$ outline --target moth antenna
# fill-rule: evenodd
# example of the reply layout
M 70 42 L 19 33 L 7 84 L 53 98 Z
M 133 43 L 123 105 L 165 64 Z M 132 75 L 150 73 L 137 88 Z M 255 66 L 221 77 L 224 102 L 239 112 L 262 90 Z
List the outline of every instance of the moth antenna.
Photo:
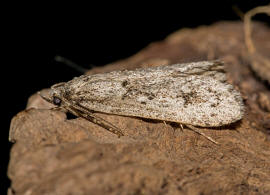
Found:
M 81 105 L 70 105 L 69 108 L 66 108 L 68 111 L 76 116 L 78 116 L 84 118 L 89 121 L 94 123 L 117 135 L 118 135 L 119 138 L 124 135 L 121 129 L 115 126 L 109 122 L 104 119 L 93 114 L 94 113 L 85 108 Z
M 81 117 L 85 118 L 85 119 L 98 125 L 104 128 L 110 132 L 111 132 L 117 135 L 119 139 L 122 136 L 124 136 L 123 132 L 120 129 L 109 122 L 105 120 L 104 119 L 94 115 L 94 114 L 75 113 L 77 112 L 75 110 L 74 114 L 76 114 Z
M 62 63 L 70 67 L 83 74 L 86 72 L 87 72 L 88 69 L 85 68 L 66 58 L 61 56 L 57 56 L 59 55 L 55 56 L 54 60 L 57 62 Z

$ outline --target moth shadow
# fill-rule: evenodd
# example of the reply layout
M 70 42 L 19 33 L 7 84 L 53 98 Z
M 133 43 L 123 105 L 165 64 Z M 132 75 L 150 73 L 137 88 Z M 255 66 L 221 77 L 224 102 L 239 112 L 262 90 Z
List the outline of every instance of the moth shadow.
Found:
M 67 112 L 66 115 L 66 119 L 69 120 L 75 119 L 79 117 L 69 112 Z
M 197 128 L 213 130 L 220 130 L 218 131 L 227 130 L 238 131 L 237 129 L 241 126 L 242 122 L 241 120 L 230 124 L 217 127 L 208 127 L 194 126 Z M 140 118 L 142 120 L 146 122 L 155 123 L 155 124 L 159 123 L 164 122 L 169 125 L 173 128 L 175 129 L 178 128 L 183 128 L 181 127 L 186 125 L 185 124 L 177 123 L 178 122 L 164 121 L 154 119 Z M 137 116 L 136 118 L 138 118 Z
M 140 119 L 145 122 L 157 124 L 163 122 L 161 120 L 153 119 L 144 118 L 138 117 L 134 117 L 132 118 Z M 169 124 L 171 122 L 167 122 L 167 121 L 165 122 Z
M 242 122 L 241 119 L 240 121 L 236 121 L 236 122 L 230 124 L 217 127 L 196 127 L 199 128 L 203 128 L 208 129 L 221 131 L 224 130 L 230 130 L 235 131 L 239 132 L 238 131 L 237 129 L 241 126 Z
M 154 119 L 144 118 L 133 116 L 125 116 L 123 117 L 128 117 L 136 119 L 139 119 L 145 122 L 154 124 L 163 123 L 164 123 L 171 126 L 173 129 L 177 129 L 180 128 L 181 130 L 184 125 L 185 127 L 185 124 L 178 123 L 176 122 L 166 121 Z M 197 128 L 213 130 L 218 130 L 218 131 L 222 130 L 226 130 L 239 131 L 237 130 L 241 125 L 242 121 L 241 120 L 230 124 L 217 127 L 206 127 L 194 126 Z M 67 120 L 70 120 L 78 118 L 78 116 L 76 116 L 68 112 L 67 111 L 66 116 Z

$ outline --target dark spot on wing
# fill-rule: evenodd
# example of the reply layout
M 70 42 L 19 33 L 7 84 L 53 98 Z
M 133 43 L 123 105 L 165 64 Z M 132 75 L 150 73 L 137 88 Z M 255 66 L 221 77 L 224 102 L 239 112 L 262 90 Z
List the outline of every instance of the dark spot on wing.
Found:
M 126 80 L 124 80 L 121 85 L 123 86 L 121 87 L 126 87 L 128 85 L 128 81 Z
M 213 104 L 215 103 L 211 104 L 211 107 L 216 107 L 217 105 L 218 104 Z
M 208 86 L 207 90 L 209 93 L 213 93 L 213 90 L 209 87 Z
M 153 100 L 155 98 L 152 96 L 148 96 L 149 101 L 150 100 Z

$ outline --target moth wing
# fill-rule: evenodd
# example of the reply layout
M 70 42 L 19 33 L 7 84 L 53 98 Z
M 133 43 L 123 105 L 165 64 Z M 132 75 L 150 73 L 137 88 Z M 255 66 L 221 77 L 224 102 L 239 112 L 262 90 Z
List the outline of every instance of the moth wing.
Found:
M 131 116 L 177 122 L 184 124 L 188 124 L 205 127 L 226 125 L 241 119 L 244 111 L 242 100 L 240 93 L 233 89 L 232 85 L 225 82 L 226 76 L 223 70 L 223 65 L 216 62 L 198 62 L 200 63 L 182 64 L 145 69 L 139 69 L 134 71 L 114 72 L 89 76 L 80 77 L 67 83 L 68 99 L 79 104 L 81 106 L 90 110 L 120 115 Z

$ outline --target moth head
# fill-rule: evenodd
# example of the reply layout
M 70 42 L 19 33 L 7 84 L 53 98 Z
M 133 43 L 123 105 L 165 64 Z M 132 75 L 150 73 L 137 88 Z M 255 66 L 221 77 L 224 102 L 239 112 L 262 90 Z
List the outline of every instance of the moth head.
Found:
M 53 85 L 50 90 L 49 94 L 42 94 L 42 92 L 39 92 L 39 95 L 45 100 L 57 106 L 61 106 L 62 102 L 63 102 L 62 100 L 62 96 L 64 88 L 63 87 L 64 83 L 60 83 Z

